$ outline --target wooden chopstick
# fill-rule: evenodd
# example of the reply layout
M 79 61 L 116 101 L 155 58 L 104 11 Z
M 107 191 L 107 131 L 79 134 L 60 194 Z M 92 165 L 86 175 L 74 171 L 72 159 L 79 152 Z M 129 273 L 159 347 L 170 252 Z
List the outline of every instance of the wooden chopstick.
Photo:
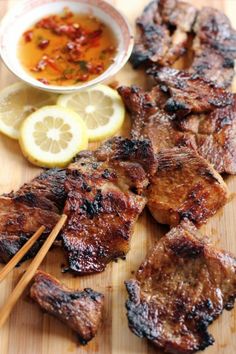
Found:
M 57 236 L 64 224 L 67 218 L 67 216 L 63 214 L 54 228 L 37 254 L 24 274 L 16 286 L 8 299 L 6 303 L 3 307 L 0 312 L 0 327 L 2 327 L 8 318 L 12 310 L 19 298 L 22 294 L 29 283 L 32 279 L 38 267 L 41 263 Z
M 9 273 L 19 262 L 33 245 L 38 239 L 45 230 L 45 226 L 41 226 L 33 235 L 24 245 L 15 255 L 6 265 L 0 272 L 0 284 L 3 280 Z

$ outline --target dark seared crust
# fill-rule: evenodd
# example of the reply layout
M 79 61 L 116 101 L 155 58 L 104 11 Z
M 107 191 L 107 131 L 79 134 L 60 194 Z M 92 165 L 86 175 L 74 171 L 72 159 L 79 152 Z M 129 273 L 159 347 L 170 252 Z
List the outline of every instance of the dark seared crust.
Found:
M 42 309 L 55 316 L 71 328 L 77 333 L 82 344 L 85 344 L 95 336 L 102 320 L 104 301 L 104 297 L 103 295 L 88 288 L 83 291 L 73 290 L 69 289 L 64 285 L 50 275 L 39 270 L 34 277 L 34 282 L 30 290 L 30 295 L 39 305 Z
M 216 82 L 220 86 L 226 88 L 230 86 L 234 75 L 234 61 L 236 58 L 236 32 L 232 27 L 228 17 L 216 9 L 208 7 L 203 7 L 199 13 L 194 28 L 196 36 L 193 43 L 194 59 L 190 70 L 208 79 Z
M 197 11 L 195 7 L 183 1 L 171 0 L 154 0 L 144 10 L 142 15 L 137 19 L 136 23 L 139 30 L 139 35 L 136 41 L 133 52 L 131 56 L 131 62 L 135 68 L 143 64 L 157 63 L 161 65 L 168 65 L 173 63 L 186 52 L 188 40 L 188 36 L 192 29 L 193 24 L 197 14 Z
M 236 97 L 234 94 L 234 100 L 232 105 L 224 108 L 220 108 L 213 111 L 211 113 L 198 116 L 196 115 L 191 115 L 178 122 L 179 128 L 181 131 L 189 134 L 193 132 L 195 136 L 198 153 L 206 159 L 216 168 L 219 173 L 236 174 Z
M 203 349 L 214 343 L 214 338 L 208 333 L 207 328 L 225 309 L 232 309 L 236 295 L 236 259 L 226 252 L 217 250 L 206 242 L 190 222 L 183 221 L 180 225 L 174 228 L 156 244 L 137 272 L 136 278 L 126 282 L 129 299 L 126 304 L 129 327 L 137 336 L 149 339 L 154 345 L 168 353 L 177 354 L 189 354 Z
M 166 101 L 163 108 L 169 113 L 182 117 L 190 113 L 201 113 L 211 111 L 217 108 L 225 107 L 232 104 L 233 100 L 233 94 L 224 90 L 224 89 L 216 87 L 214 83 L 202 78 L 198 75 L 183 71 L 171 68 L 159 68 L 154 67 L 147 72 L 153 76 L 162 89 L 163 93 L 163 86 L 166 90 Z
M 167 102 L 173 101 L 170 92 L 168 83 L 172 91 L 172 82 L 173 78 L 165 78 L 165 83 L 161 82 L 158 86 L 154 87 L 150 92 L 146 92 L 136 87 L 120 87 L 118 90 L 127 108 L 131 114 L 132 124 L 131 136 L 137 139 L 147 138 L 151 140 L 155 153 L 167 148 L 186 146 L 195 149 L 198 153 L 209 161 L 219 173 L 236 174 L 236 95 L 227 92 L 222 89 L 216 88 L 211 97 L 210 104 L 208 101 L 211 94 L 207 94 L 207 90 L 212 84 L 200 80 L 205 88 L 199 89 L 200 85 L 197 79 L 190 80 L 190 84 L 184 80 L 179 80 L 180 72 L 175 70 L 163 68 L 160 72 L 167 76 L 168 72 L 172 73 L 176 72 L 179 88 L 177 93 L 180 98 L 178 100 L 179 104 L 172 107 L 172 114 L 166 112 Z M 200 113 L 204 108 L 213 110 L 205 113 Z M 187 110 L 190 110 L 190 114 L 183 116 L 183 111 L 185 115 Z M 181 99 L 181 87 L 183 87 L 183 94 Z M 205 91 L 205 96 L 201 94 Z M 231 101 L 233 103 L 225 105 Z
M 183 218 L 187 218 L 198 226 L 204 223 L 222 207 L 226 204 L 228 191 L 227 187 L 220 175 L 214 170 L 210 164 L 193 150 L 188 148 L 173 148 L 157 153 L 158 166 L 156 174 L 150 180 L 150 184 L 147 190 L 148 207 L 155 219 L 160 223 L 172 225 L 178 225 Z
M 3 262 L 8 262 L 10 258 L 14 255 L 41 225 L 45 226 L 46 230 L 42 236 L 42 239 L 46 237 L 59 219 L 66 196 L 64 186 L 65 174 L 65 170 L 59 169 L 51 169 L 43 172 L 37 177 L 30 182 L 25 184 L 17 191 L 6 194 L 0 197 L 0 260 Z M 39 240 L 34 247 L 27 254 L 26 258 L 32 257 L 40 246 Z
M 135 222 L 146 204 L 146 198 L 142 195 L 149 182 L 149 175 L 156 170 L 156 162 L 150 142 L 130 140 L 121 138 L 114 138 L 107 142 L 95 152 L 87 151 L 81 153 L 76 157 L 76 161 L 70 165 L 67 171 L 67 179 L 65 185 L 68 195 L 64 211 L 68 216 L 68 221 L 62 232 L 63 243 L 68 257 L 70 270 L 80 274 L 99 272 L 103 271 L 108 263 L 112 260 L 125 257 L 129 249 L 129 244 Z
M 118 91 L 120 94 L 126 106 L 127 110 L 131 113 L 132 125 L 131 136 L 136 139 L 149 139 L 152 143 L 155 152 L 159 152 L 163 149 L 179 146 L 186 146 L 196 148 L 195 136 L 190 132 L 181 132 L 172 116 L 167 114 L 163 109 L 158 107 L 156 102 L 159 102 L 159 93 L 154 88 L 152 92 L 145 92 L 139 88 L 133 86 L 131 87 L 124 87 L 119 87 Z

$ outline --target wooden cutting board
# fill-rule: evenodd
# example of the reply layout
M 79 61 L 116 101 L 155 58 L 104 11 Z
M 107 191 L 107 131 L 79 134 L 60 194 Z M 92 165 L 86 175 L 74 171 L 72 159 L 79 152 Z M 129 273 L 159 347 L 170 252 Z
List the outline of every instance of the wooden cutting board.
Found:
M 41 312 L 37 306 L 28 299 L 27 294 L 19 301 L 6 325 L 0 331 L 0 354 L 111 354 L 149 354 L 160 353 L 145 341 L 138 338 L 129 331 L 126 318 L 125 301 L 127 296 L 123 281 L 129 279 L 143 260 L 147 251 L 159 237 L 163 235 L 167 228 L 157 225 L 145 209 L 137 224 L 131 245 L 131 249 L 125 261 L 120 260 L 116 263 L 110 264 L 102 274 L 92 276 L 76 277 L 60 272 L 64 262 L 63 252 L 59 249 L 54 249 L 49 252 L 41 268 L 55 276 L 72 288 L 78 288 L 91 287 L 105 294 L 105 316 L 103 325 L 96 338 L 85 347 L 79 346 L 76 336 L 72 331 L 55 319 Z M 0 193 L 7 192 L 18 187 L 39 173 L 39 169 L 28 164 L 22 156 L 17 142 L 0 135 Z M 236 201 L 235 197 L 236 185 L 236 177 L 228 177 L 226 181 L 232 193 L 232 197 L 229 203 L 202 229 L 212 237 L 217 246 L 230 251 L 236 254 Z M 209 328 L 216 340 L 213 346 L 203 352 L 207 354 L 231 354 L 236 353 L 236 311 L 226 312 Z M 135 19 L 149 1 L 146 0 L 109 0 L 125 14 L 133 26 Z M 199 6 L 206 5 L 215 7 L 227 13 L 236 29 L 236 0 L 190 0 Z M 24 263 L 21 267 L 14 270 L 0 286 L 0 306 L 2 306 L 18 280 L 29 263 Z M 134 71 L 128 63 L 115 78 L 121 84 L 144 84 L 145 78 L 141 71 Z M 17 80 L 5 68 L 0 61 L 0 89 Z M 0 0 L 0 20 L 6 11 L 21 0 Z M 128 132 L 128 119 L 122 133 Z

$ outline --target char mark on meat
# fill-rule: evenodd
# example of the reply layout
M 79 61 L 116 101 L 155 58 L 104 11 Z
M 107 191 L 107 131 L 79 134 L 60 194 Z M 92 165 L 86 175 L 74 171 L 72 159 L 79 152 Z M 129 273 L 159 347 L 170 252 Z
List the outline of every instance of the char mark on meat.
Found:
M 62 169 L 51 169 L 43 172 L 30 182 L 23 185 L 18 191 L 5 194 L 0 197 L 0 261 L 7 262 L 15 255 L 24 244 L 41 225 L 45 226 L 46 230 L 42 236 L 42 239 L 46 237 L 59 219 L 66 197 L 64 186 L 66 171 Z M 26 258 L 32 257 L 39 248 L 41 241 L 37 241 L 36 243 L 28 253 Z
M 149 177 L 156 169 L 156 160 L 150 142 L 146 140 L 132 140 L 120 138 L 115 138 L 108 141 L 94 152 L 88 151 L 80 153 L 67 170 L 67 177 L 65 185 L 68 195 L 64 211 L 68 216 L 67 223 L 62 232 L 63 243 L 68 257 L 69 269 L 79 274 L 93 273 L 103 271 L 109 262 L 118 258 L 124 258 L 129 249 L 129 245 L 135 222 L 146 204 L 146 198 L 142 195 L 149 182 Z
M 95 336 L 102 321 L 104 302 L 104 297 L 103 295 L 88 288 L 82 291 L 76 290 L 71 290 L 50 275 L 38 270 L 35 276 L 33 284 L 30 290 L 30 295 L 38 304 L 43 310 L 56 317 L 75 331 L 78 335 L 79 339 L 82 344 L 85 344 Z
M 136 278 L 126 282 L 129 298 L 126 304 L 129 326 L 132 332 L 142 338 L 146 338 L 159 348 L 173 354 L 189 354 L 204 349 L 208 346 L 213 344 L 214 339 L 207 329 L 209 325 L 222 313 L 223 309 L 232 309 L 236 295 L 236 258 L 224 251 L 219 251 L 209 244 L 197 231 L 191 222 L 182 221 L 180 225 L 171 229 L 168 234 L 158 241 L 138 270 Z
M 236 58 L 236 32 L 232 27 L 230 21 L 226 15 L 216 9 L 208 7 L 203 7 L 199 13 L 196 22 L 194 26 L 195 38 L 193 43 L 194 59 L 190 69 L 191 71 L 217 83 L 218 86 L 226 88 L 230 87 L 234 74 L 234 62 Z
M 172 225 L 178 225 L 182 219 L 186 218 L 191 220 L 197 227 L 204 223 L 222 207 L 224 206 L 228 198 L 228 189 L 222 178 L 206 160 L 199 155 L 194 150 L 187 148 L 173 148 L 163 150 L 157 154 L 158 167 L 155 175 L 151 177 L 149 186 L 147 190 L 148 207 L 155 219 L 160 223 Z
M 233 94 L 224 90 L 224 89 L 216 87 L 215 83 L 203 78 L 196 74 L 192 74 L 186 71 L 182 71 L 171 68 L 162 68 L 152 67 L 148 72 L 156 81 L 162 94 L 166 96 L 166 101 L 164 104 L 164 109 L 170 114 L 174 114 L 182 118 L 184 116 L 190 113 L 203 113 L 211 111 L 217 108 L 222 108 L 232 104 L 233 100 Z M 166 90 L 163 92 L 163 87 Z
M 197 11 L 195 7 L 185 2 L 176 0 L 154 0 L 144 10 L 143 14 L 138 18 L 136 22 L 139 32 L 130 61 L 135 68 L 143 64 L 149 65 L 152 63 L 156 63 L 162 65 L 168 65 L 173 63 L 186 52 L 189 36 L 190 33 L 197 14 Z

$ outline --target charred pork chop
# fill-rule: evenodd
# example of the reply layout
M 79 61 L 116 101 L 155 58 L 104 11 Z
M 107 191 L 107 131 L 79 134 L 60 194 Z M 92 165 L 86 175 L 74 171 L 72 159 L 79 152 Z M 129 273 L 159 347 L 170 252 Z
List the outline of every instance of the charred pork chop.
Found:
M 224 251 L 217 250 L 205 241 L 190 222 L 183 221 L 180 225 L 171 229 L 169 233 L 158 241 L 138 271 L 135 279 L 130 280 L 126 282 L 129 298 L 126 304 L 129 327 L 139 337 L 146 338 L 159 348 L 168 353 L 177 354 L 189 354 L 203 349 L 214 343 L 214 338 L 207 332 L 207 327 L 222 313 L 223 309 L 232 309 L 236 295 L 236 259 Z
M 203 113 L 215 110 L 217 108 L 223 108 L 233 103 L 233 94 L 221 88 L 216 87 L 216 84 L 196 74 L 192 74 L 188 72 L 166 67 L 162 68 L 152 67 L 148 72 L 155 80 L 159 85 L 159 89 L 162 95 L 162 100 L 164 104 L 164 109 L 170 114 L 175 114 L 181 118 L 190 113 Z M 157 102 L 158 97 L 156 99 Z
M 215 87 L 213 83 L 194 75 L 174 69 L 168 68 L 162 68 L 160 69 L 153 69 L 149 71 L 154 77 L 158 85 L 149 92 L 145 92 L 136 87 L 120 87 L 118 90 L 127 108 L 131 114 L 132 122 L 132 127 L 131 136 L 137 138 L 149 138 L 152 142 L 155 152 L 158 152 L 164 148 L 171 148 L 175 146 L 185 146 L 193 148 L 202 156 L 210 162 L 219 173 L 236 174 L 236 98 L 235 94 L 230 93 L 221 88 Z
M 228 17 L 218 10 L 208 7 L 203 7 L 199 13 L 194 27 L 194 31 L 196 35 L 193 43 L 194 59 L 190 69 L 193 72 L 199 74 L 207 79 L 215 81 L 220 86 L 226 88 L 230 86 L 234 75 L 234 68 L 236 56 L 236 32 L 232 27 Z
M 153 69 L 148 72 L 153 75 L 159 86 L 152 91 L 151 96 L 155 95 L 154 99 L 168 114 L 176 116 L 175 123 L 175 128 L 184 135 L 194 134 L 195 145 L 198 152 L 212 164 L 219 173 L 223 173 L 236 174 L 236 95 L 228 92 L 221 88 L 217 88 L 214 84 L 198 77 L 198 75 L 193 75 L 186 72 L 168 68 L 157 69 Z
M 139 35 L 136 41 L 132 55 L 130 60 L 134 67 L 137 67 L 143 64 L 149 65 L 152 63 L 156 63 L 162 65 L 168 65 L 173 63 L 186 52 L 189 34 L 192 30 L 192 27 L 196 17 L 197 11 L 195 7 L 183 1 L 173 0 L 154 0 L 145 8 L 143 14 L 137 19 L 136 23 L 139 30 Z
M 146 204 L 146 198 L 142 195 L 149 182 L 149 175 L 156 170 L 156 162 L 150 141 L 132 140 L 117 137 L 106 142 L 96 151 L 86 151 L 79 154 L 74 162 L 68 167 L 65 187 L 68 194 L 65 206 L 64 213 L 68 215 L 67 223 L 62 232 L 63 243 L 68 257 L 70 270 L 80 274 L 102 272 L 110 261 L 125 256 L 129 249 L 129 244 L 135 222 Z
M 118 90 L 125 104 L 127 109 L 131 113 L 132 125 L 131 136 L 136 139 L 149 139 L 152 143 L 155 152 L 158 152 L 164 149 L 179 146 L 187 146 L 196 148 L 195 136 L 190 132 L 182 132 L 174 118 L 170 115 L 162 108 L 157 105 L 157 100 L 160 104 L 159 95 L 159 90 L 154 89 L 150 92 L 146 92 L 136 86 L 129 87 L 121 86 Z M 166 98 L 164 98 L 165 102 Z
M 71 328 L 77 333 L 82 344 L 85 344 L 95 336 L 101 323 L 104 303 L 104 296 L 88 288 L 83 291 L 73 290 L 69 289 L 64 285 L 50 275 L 40 271 L 35 274 L 34 282 L 30 290 L 30 295 L 39 305 L 42 309 L 50 314 L 55 316 Z
M 41 225 L 46 226 L 46 231 L 42 237 L 46 237 L 59 219 L 66 197 L 64 186 L 65 174 L 65 170 L 61 169 L 51 169 L 43 172 L 37 177 L 30 182 L 25 184 L 16 192 L 11 192 L 0 197 L 0 261 L 4 262 L 8 262 L 11 257 L 15 254 Z M 28 253 L 26 257 L 33 257 L 41 242 L 37 242 Z
M 173 148 L 163 150 L 157 154 L 157 161 L 158 165 L 156 173 L 150 179 L 150 184 L 147 190 L 148 207 L 155 219 L 160 223 L 172 225 L 178 225 L 182 219 L 186 218 L 190 220 L 197 226 L 199 226 L 207 221 L 209 217 L 213 216 L 220 208 L 224 206 L 227 200 L 228 192 L 227 187 L 222 178 L 206 160 L 197 154 L 194 150 L 187 148 Z

